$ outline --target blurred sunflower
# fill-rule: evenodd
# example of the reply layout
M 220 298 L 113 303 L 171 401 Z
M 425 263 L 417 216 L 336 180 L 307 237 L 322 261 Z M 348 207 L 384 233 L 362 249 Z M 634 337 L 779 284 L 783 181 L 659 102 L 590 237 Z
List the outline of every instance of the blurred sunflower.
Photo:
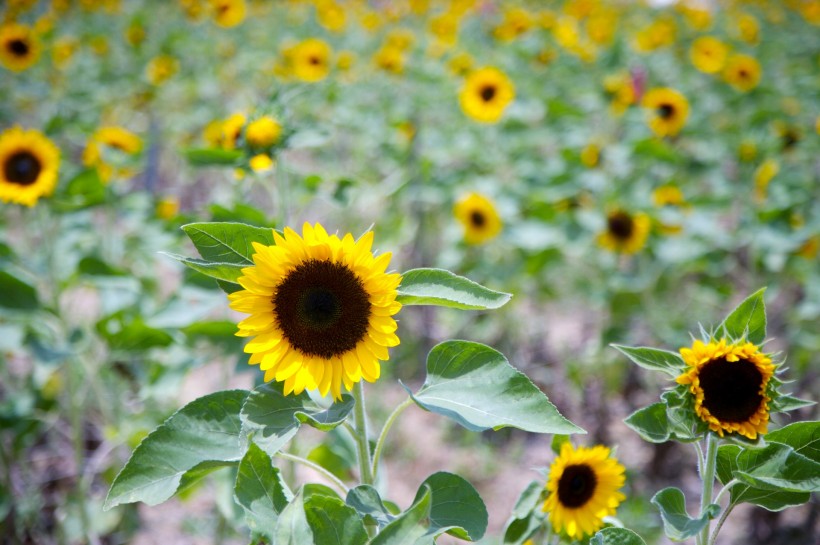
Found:
M 315 3 L 317 22 L 326 29 L 335 32 L 341 31 L 345 28 L 347 20 L 345 8 L 341 5 L 333 0 L 317 0 Z
M 451 57 L 448 61 L 448 68 L 455 76 L 466 76 L 473 69 L 474 63 L 474 59 L 467 52 L 459 52 Z
M 760 30 L 760 25 L 757 19 L 753 16 L 747 13 L 739 13 L 734 17 L 737 27 L 737 33 L 742 40 L 751 45 L 755 45 L 759 42 Z
M 493 29 L 493 35 L 497 40 L 507 42 L 511 41 L 527 32 L 534 26 L 535 22 L 533 16 L 526 10 L 520 7 L 508 7 L 503 10 L 503 21 Z
M 332 51 L 329 45 L 322 40 L 315 38 L 311 38 L 303 41 L 293 47 L 289 52 L 291 65 L 293 74 L 296 78 L 306 82 L 317 82 L 323 80 L 328 74 L 330 70 L 330 59 Z
M 241 113 L 235 113 L 222 121 L 219 127 L 221 133 L 219 142 L 221 147 L 225 149 L 235 149 L 247 119 L 245 115 Z
M 494 204 L 491 200 L 484 196 L 476 193 L 471 193 L 456 203 L 454 207 L 454 214 L 457 220 L 461 222 L 465 230 L 464 237 L 467 244 L 481 244 L 495 238 L 501 231 L 503 224 Z
M 0 64 L 12 71 L 19 72 L 25 70 L 35 64 L 39 58 L 41 50 L 39 40 L 30 27 L 11 22 L 3 24 L 0 28 Z
M 268 154 L 264 153 L 260 153 L 250 158 L 249 163 L 250 169 L 257 173 L 268 172 L 273 168 L 275 164 L 274 160 Z
M 514 99 L 515 93 L 513 84 L 505 74 L 496 68 L 492 67 L 485 67 L 469 74 L 459 94 L 459 102 L 464 113 L 474 120 L 485 123 L 495 123 L 500 119 L 510 102 Z
M 380 377 L 380 361 L 389 359 L 388 348 L 399 344 L 394 316 L 403 306 L 395 300 L 401 279 L 399 274 L 385 272 L 391 257 L 390 252 L 374 257 L 371 250 L 373 235 L 371 230 L 355 241 L 349 233 L 341 239 L 336 235 L 329 235 L 321 225 L 304 223 L 302 236 L 286 227 L 282 236 L 274 232 L 275 246 L 254 243 L 254 266 L 243 269 L 238 281 L 244 289 L 228 295 L 231 309 L 251 315 L 239 323 L 237 336 L 254 337 L 245 347 L 245 352 L 251 354 L 249 363 L 260 367 L 265 373 L 265 380 L 283 382 L 285 395 L 316 389 L 324 396 L 331 391 L 334 399 L 340 399 L 342 386 L 349 391 L 362 379 L 372 383 Z
M 586 145 L 580 152 L 580 160 L 587 168 L 593 168 L 599 165 L 601 157 L 601 151 L 599 145 L 593 142 Z
M 401 49 L 387 45 L 383 45 L 373 56 L 373 63 L 380 69 L 386 72 L 394 74 L 401 74 L 404 70 L 405 59 L 403 51 Z
M 711 36 L 703 36 L 695 40 L 690 49 L 690 58 L 694 66 L 700 71 L 706 73 L 715 73 L 720 71 L 724 66 L 729 51 L 728 46 L 718 39 Z
M 40 197 L 50 195 L 56 186 L 60 155 L 59 149 L 46 137 L 37 130 L 25 130 L 16 126 L 0 133 L 0 200 L 25 205 L 30 207 L 35 205 Z
M 678 186 L 671 184 L 666 184 L 656 188 L 653 192 L 652 195 L 653 204 L 658 207 L 671 206 L 681 206 L 685 204 L 685 199 L 682 192 Z
M 278 121 L 269 116 L 263 116 L 248 124 L 245 130 L 245 139 L 250 146 L 254 148 L 267 148 L 277 143 L 281 137 L 282 132 L 282 128 Z
M 148 80 L 152 85 L 160 85 L 169 79 L 179 71 L 179 61 L 173 56 L 162 54 L 151 59 L 147 65 L 145 73 Z
M 634 216 L 623 210 L 617 209 L 607 215 L 607 228 L 598 235 L 598 244 L 605 248 L 619 253 L 630 254 L 636 253 L 644 247 L 648 236 L 651 224 L 650 218 L 645 214 L 639 213 Z
M 612 456 L 609 448 L 600 445 L 588 448 L 584 447 L 575 448 L 567 441 L 561 447 L 560 453 L 550 466 L 546 488 L 549 494 L 541 509 L 548 514 L 554 530 L 558 533 L 564 533 L 572 539 L 590 536 L 602 527 L 604 517 L 614 515 L 619 504 L 627 498 L 620 490 L 625 483 L 625 468 Z
M 759 84 L 761 77 L 761 67 L 757 60 L 750 56 L 738 54 L 730 57 L 727 62 L 723 72 L 723 76 L 726 82 L 739 91 L 746 92 L 754 88 Z
M 90 167 L 96 168 L 101 180 L 106 183 L 115 177 L 126 177 L 132 174 L 131 170 L 126 168 L 118 168 L 107 159 L 108 150 L 115 150 L 126 155 L 135 155 L 142 150 L 142 141 L 139 136 L 121 127 L 113 126 L 107 126 L 98 128 L 87 143 L 82 156 L 83 164 Z
M 648 123 L 652 131 L 659 136 L 673 136 L 679 133 L 686 122 L 689 114 L 689 105 L 687 99 L 679 92 L 670 88 L 655 88 L 649 90 L 643 97 L 642 104 L 650 113 Z
M 689 391 L 694 397 L 694 405 L 697 416 L 709 425 L 709 429 L 723 437 L 725 433 L 737 433 L 753 440 L 760 434 L 766 434 L 769 417 L 769 403 L 774 392 L 772 377 L 776 368 L 768 356 L 760 352 L 757 346 L 749 342 L 730 344 L 725 338 L 717 342 L 711 341 L 707 344 L 696 339 L 691 348 L 681 348 L 680 353 L 689 368 L 675 380 L 678 384 L 689 385 Z
M 246 7 L 245 0 L 210 0 L 214 20 L 218 26 L 225 28 L 235 27 L 243 22 L 246 16 Z
M 779 163 L 773 159 L 767 159 L 755 170 L 753 178 L 754 182 L 754 193 L 755 199 L 759 202 L 765 201 L 769 184 L 774 177 L 779 173 L 780 169 Z

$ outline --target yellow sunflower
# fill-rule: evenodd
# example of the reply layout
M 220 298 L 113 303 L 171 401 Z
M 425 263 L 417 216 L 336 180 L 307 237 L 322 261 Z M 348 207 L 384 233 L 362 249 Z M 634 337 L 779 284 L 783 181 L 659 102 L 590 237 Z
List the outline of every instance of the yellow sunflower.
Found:
M 760 352 L 757 346 L 749 342 L 730 344 L 725 338 L 717 342 L 711 341 L 707 344 L 695 339 L 691 348 L 681 348 L 680 353 L 689 368 L 675 380 L 680 384 L 689 385 L 689 390 L 695 397 L 695 411 L 698 417 L 709 425 L 709 429 L 723 437 L 724 433 L 737 433 L 753 440 L 760 434 L 766 434 L 769 418 L 769 384 L 776 367 L 767 355 Z
M 323 80 L 328 74 L 330 70 L 330 59 L 332 51 L 329 45 L 322 40 L 314 38 L 310 38 L 294 46 L 290 53 L 289 59 L 292 64 L 292 68 L 293 74 L 296 78 L 306 82 L 317 82 Z
M 495 123 L 500 119 L 510 102 L 514 99 L 515 93 L 513 84 L 505 74 L 496 68 L 492 67 L 485 67 L 469 74 L 463 86 L 459 96 L 460 105 L 465 114 L 477 121 L 487 123 Z
M 405 62 L 405 58 L 403 50 L 387 45 L 383 45 L 373 56 L 373 64 L 380 69 L 393 74 L 401 74 L 404 70 Z
M 679 92 L 670 88 L 655 88 L 648 91 L 643 98 L 642 104 L 650 113 L 648 123 L 652 131 L 659 136 L 673 136 L 679 133 L 685 124 L 689 114 L 689 105 L 687 99 Z
M 82 155 L 83 163 L 87 166 L 96 168 L 103 182 L 108 182 L 114 177 L 129 177 L 132 173 L 131 169 L 125 168 L 118 168 L 106 159 L 107 150 L 116 150 L 127 155 L 135 155 L 142 150 L 142 141 L 140 137 L 124 128 L 116 126 L 106 126 L 98 128 L 87 143 Z
M 176 74 L 179 69 L 179 61 L 173 56 L 163 54 L 152 58 L 146 66 L 145 73 L 148 80 L 151 84 L 157 86 L 162 84 Z
M 757 60 L 750 56 L 738 54 L 730 57 L 727 62 L 723 72 L 723 76 L 726 82 L 733 86 L 737 90 L 744 92 L 752 90 L 759 84 L 761 77 L 761 67 Z
M 17 72 L 25 70 L 35 64 L 39 57 L 41 49 L 36 35 L 30 27 L 14 23 L 7 23 L 0 26 L 0 62 L 5 68 Z
M 619 504 L 627 498 L 619 491 L 625 483 L 625 468 L 615 458 L 611 457 L 610 449 L 600 445 L 589 448 L 583 447 L 575 448 L 568 442 L 562 445 L 560 454 L 551 464 L 546 488 L 549 494 L 541 509 L 548 514 L 555 532 L 564 533 L 572 539 L 590 536 L 602 527 L 604 517 L 614 515 Z
M 25 130 L 17 126 L 0 133 L 0 201 L 22 204 L 30 207 L 35 205 L 40 197 L 50 195 L 56 186 L 60 155 L 59 150 L 50 140 L 37 130 Z
M 255 148 L 266 148 L 271 146 L 278 142 L 282 133 L 282 128 L 278 121 L 269 116 L 263 116 L 250 123 L 249 123 L 245 131 L 245 138 L 249 145 Z
M 389 359 L 387 348 L 399 345 L 394 316 L 403 306 L 395 300 L 401 275 L 385 272 L 391 257 L 390 252 L 374 257 L 371 248 L 374 234 L 368 231 L 357 241 L 348 233 L 341 239 L 336 235 L 329 235 L 321 225 L 304 223 L 302 236 L 286 227 L 282 236 L 274 232 L 275 246 L 254 243 L 254 266 L 243 269 L 239 282 L 244 289 L 228 295 L 231 309 L 251 315 L 238 324 L 237 336 L 254 337 L 245 347 L 245 352 L 251 353 L 249 364 L 258 364 L 265 373 L 265 380 L 283 382 L 285 394 L 317 389 L 324 395 L 331 391 L 335 399 L 340 399 L 342 385 L 349 391 L 362 379 L 372 383 L 380 377 L 380 361 Z
M 711 36 L 704 36 L 695 40 L 690 49 L 690 58 L 694 66 L 700 71 L 706 73 L 715 73 L 720 71 L 724 66 L 728 53 L 728 47 L 723 42 L 716 38 Z
M 503 224 L 493 202 L 484 196 L 476 193 L 472 193 L 461 200 L 454 206 L 454 216 L 463 224 L 465 231 L 465 241 L 470 244 L 481 244 L 494 238 L 500 233 Z
M 630 254 L 636 253 L 644 247 L 648 236 L 651 225 L 650 218 L 645 214 L 641 213 L 633 215 L 623 210 L 617 209 L 607 215 L 607 228 L 598 235 L 598 242 L 600 246 L 619 253 Z
M 213 11 L 214 20 L 218 26 L 225 28 L 230 28 L 241 24 L 245 18 L 246 14 L 246 6 L 244 0 L 211 0 L 211 7 Z

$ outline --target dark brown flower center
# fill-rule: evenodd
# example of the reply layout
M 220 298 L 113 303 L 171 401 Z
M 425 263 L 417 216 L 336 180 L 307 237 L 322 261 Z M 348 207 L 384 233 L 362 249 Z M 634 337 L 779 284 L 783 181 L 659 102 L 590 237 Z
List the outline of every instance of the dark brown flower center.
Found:
M 469 219 L 470 217 L 470 222 L 473 226 L 477 228 L 481 228 L 485 226 L 487 222 L 485 215 L 481 211 L 475 210 L 470 213 Z
M 578 508 L 584 506 L 592 497 L 595 491 L 598 481 L 595 473 L 590 466 L 583 464 L 570 465 L 565 468 L 558 484 L 558 500 L 564 507 L 573 508 Z
M 616 212 L 608 216 L 608 231 L 615 237 L 620 240 L 625 240 L 629 239 L 633 232 L 634 228 L 634 223 L 630 215 L 624 212 Z
M 272 300 L 276 322 L 288 342 L 303 354 L 328 359 L 339 356 L 355 348 L 360 341 L 366 337 L 371 309 L 369 297 L 360 278 L 345 265 L 325 260 L 311 259 L 300 264 L 281 281 Z
M 672 104 L 664 103 L 659 106 L 657 110 L 659 116 L 663 119 L 669 119 L 673 117 L 675 113 L 675 108 Z
M 42 169 L 42 165 L 37 157 L 28 151 L 18 151 L 7 158 L 3 166 L 3 170 L 4 178 L 9 182 L 21 185 L 29 185 L 34 183 L 37 179 Z
M 313 55 L 308 57 L 308 63 L 312 65 L 317 66 L 321 65 L 322 63 L 321 59 L 317 56 Z
M 796 131 L 792 130 L 787 130 L 782 137 L 782 141 L 783 149 L 786 150 L 793 148 L 798 143 L 800 139 L 800 135 Z
M 486 85 L 481 88 L 479 92 L 481 99 L 485 102 L 489 102 L 493 100 L 497 93 L 497 89 L 495 85 Z
M 26 40 L 20 39 L 14 39 L 9 42 L 7 47 L 10 52 L 16 56 L 23 57 L 27 55 L 30 51 L 30 47 Z
M 763 381 L 763 376 L 761 372 L 753 362 L 742 360 L 731 362 L 721 358 L 709 362 L 701 369 L 698 376 L 703 393 L 703 405 L 715 417 L 722 422 L 744 423 L 756 413 L 761 404 L 763 397 L 760 392 Z

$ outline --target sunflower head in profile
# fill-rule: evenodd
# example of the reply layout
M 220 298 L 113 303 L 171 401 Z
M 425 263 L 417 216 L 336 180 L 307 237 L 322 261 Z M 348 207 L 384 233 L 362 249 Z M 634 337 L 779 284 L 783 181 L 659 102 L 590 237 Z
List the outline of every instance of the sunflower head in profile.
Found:
M 325 41 L 315 38 L 310 38 L 296 45 L 289 52 L 289 58 L 292 68 L 292 75 L 298 79 L 307 82 L 317 82 L 326 78 L 330 70 L 330 64 L 332 52 L 331 48 Z
M 35 130 L 24 130 L 18 126 L 0 133 L 0 200 L 34 207 L 40 197 L 50 195 L 56 186 L 59 163 L 59 149 L 43 134 Z
M 648 123 L 652 131 L 658 136 L 672 136 L 677 135 L 685 124 L 689 114 L 689 105 L 687 99 L 679 92 L 670 88 L 656 88 L 650 90 L 644 95 L 642 103 L 649 113 Z
M 513 84 L 505 74 L 496 68 L 492 67 L 485 67 L 473 72 L 467 77 L 459 95 L 460 104 L 464 113 L 474 120 L 485 123 L 496 123 L 500 119 L 507 107 L 514 98 L 515 92 Z
M 0 26 L 0 62 L 5 68 L 17 72 L 25 70 L 35 64 L 39 57 L 41 49 L 36 35 L 30 27 L 14 23 L 7 23 Z
M 454 206 L 454 216 L 463 224 L 465 232 L 464 237 L 467 244 L 481 244 L 494 238 L 500 233 L 503 224 L 493 202 L 483 195 L 472 193 L 461 200 Z
M 335 399 L 340 399 L 342 386 L 349 391 L 360 380 L 372 382 L 380 377 L 380 360 L 388 360 L 388 348 L 400 344 L 396 335 L 397 323 L 393 317 L 402 307 L 396 300 L 400 274 L 385 272 L 391 257 L 390 252 L 375 257 L 371 250 L 374 233 L 368 232 L 356 241 L 350 233 L 340 239 L 337 235 L 329 235 L 319 223 L 314 226 L 305 223 L 302 236 L 286 227 L 283 236 L 274 232 L 275 245 L 271 246 L 254 243 L 254 266 L 243 269 L 238 281 L 244 289 L 228 295 L 233 310 L 251 315 L 239 323 L 237 336 L 252 337 L 244 349 L 250 356 L 249 364 L 260 365 L 267 381 L 283 382 L 285 395 L 301 393 L 304 389 L 319 390 L 323 396 L 330 391 Z
M 727 62 L 723 72 L 723 76 L 726 82 L 739 91 L 743 92 L 747 92 L 755 88 L 759 84 L 761 77 L 761 67 L 759 63 L 754 57 L 738 54 L 730 57 Z
M 629 254 L 636 253 L 644 247 L 650 230 L 651 224 L 650 218 L 645 214 L 641 213 L 633 215 L 624 210 L 618 209 L 608 213 L 606 229 L 598 235 L 598 243 L 603 247 L 618 253 Z
M 563 444 L 559 455 L 550 466 L 547 487 L 548 496 L 541 509 L 548 513 L 550 522 L 556 532 L 563 533 L 574 539 L 592 535 L 603 526 L 603 517 L 615 515 L 616 507 L 627 498 L 619 491 L 625 483 L 625 468 L 615 458 L 611 457 L 610 449 L 600 445 L 588 448 L 584 447 L 575 448 L 568 442 Z
M 769 417 L 769 404 L 774 396 L 774 383 L 772 379 L 776 368 L 769 356 L 761 353 L 758 347 L 750 342 L 732 342 L 722 338 L 719 342 L 711 339 L 708 344 L 696 339 L 691 348 L 681 348 L 680 353 L 688 367 L 676 380 L 679 384 L 688 385 L 688 390 L 694 398 L 694 408 L 696 415 L 721 437 L 725 434 L 738 434 L 753 440 L 767 432 Z

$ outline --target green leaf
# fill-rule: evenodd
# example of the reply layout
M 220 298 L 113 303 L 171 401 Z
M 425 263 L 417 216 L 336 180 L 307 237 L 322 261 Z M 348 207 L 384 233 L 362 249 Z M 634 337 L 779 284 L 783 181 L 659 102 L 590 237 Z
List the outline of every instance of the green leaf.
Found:
M 8 308 L 18 310 L 35 310 L 39 305 L 37 294 L 35 288 L 4 271 L 0 271 L 0 292 L 2 295 L 0 298 L 0 307 Z
M 300 489 L 290 503 L 282 510 L 280 514 L 274 530 L 274 538 L 272 542 L 277 545 L 306 545 L 314 543 L 314 537 L 310 526 L 308 523 L 304 505 L 304 489 Z
M 77 273 L 82 275 L 97 276 L 121 276 L 126 273 L 122 270 L 114 267 L 107 263 L 97 256 L 86 256 L 80 260 L 77 266 Z
M 427 358 L 427 377 L 421 388 L 412 398 L 422 408 L 451 418 L 463 426 L 473 431 L 513 427 L 535 433 L 556 433 L 569 434 L 585 432 L 562 416 L 548 398 L 531 381 L 528 377 L 511 366 L 502 354 L 483 344 L 465 341 L 446 341 L 434 347 Z
M 242 151 L 238 150 L 229 150 L 217 148 L 196 148 L 183 150 L 183 154 L 191 165 L 196 166 L 225 165 L 235 165 L 243 155 Z
M 407 306 L 412 305 L 434 305 L 469 310 L 497 309 L 507 303 L 513 295 L 492 290 L 463 277 L 458 276 L 448 270 L 420 268 L 411 270 L 402 274 L 401 284 L 398 288 L 398 301 Z
M 106 196 L 105 186 L 100 178 L 96 168 L 90 168 L 82 171 L 69 181 L 55 198 L 54 205 L 57 210 L 62 211 L 73 211 L 97 205 L 105 202 Z
M 535 530 L 540 527 L 543 518 L 540 507 L 543 502 L 543 494 L 545 490 L 544 483 L 540 481 L 531 481 L 518 498 L 504 532 L 503 543 L 507 545 L 520 545 L 532 536 Z
M 237 280 L 242 274 L 242 269 L 248 266 L 231 263 L 217 262 L 213 262 L 201 259 L 187 257 L 167 252 L 159 252 L 162 254 L 172 258 L 182 263 L 190 268 L 217 280 L 234 284 L 238 284 Z
M 763 297 L 766 288 L 762 288 L 750 296 L 731 312 L 719 326 L 718 331 L 722 329 L 726 336 L 732 339 L 746 338 L 751 342 L 758 345 L 764 341 L 766 336 L 766 318 L 765 305 Z
M 632 361 L 641 367 L 651 370 L 663 372 L 675 378 L 680 375 L 686 366 L 680 355 L 676 353 L 664 350 L 647 347 L 629 347 L 613 344 L 611 346 L 624 354 Z
M 790 395 L 780 394 L 771 404 L 771 412 L 787 412 L 810 406 L 815 405 L 815 401 L 805 400 Z
M 342 399 L 326 409 L 315 404 L 306 392 L 296 395 L 284 395 L 282 382 L 271 382 L 260 386 L 251 392 L 241 411 L 243 437 L 248 437 L 270 456 L 275 455 L 296 433 L 301 425 L 305 423 L 323 431 L 328 431 L 342 424 L 353 409 L 354 401 L 352 396 L 343 393 Z
M 322 495 L 313 495 L 305 499 L 304 504 L 306 518 L 314 537 L 313 543 L 317 545 L 364 545 L 368 540 L 368 536 L 362 521 L 355 509 L 345 504 L 341 499 Z
M 624 423 L 633 430 L 643 439 L 652 443 L 663 443 L 669 440 L 672 433 L 670 429 L 667 414 L 667 408 L 665 404 L 659 402 L 648 406 L 635 412 L 625 419 Z
M 682 156 L 673 148 L 667 144 L 662 140 L 658 138 L 649 138 L 635 142 L 634 149 L 634 153 L 639 156 L 642 155 L 652 159 L 656 159 L 671 163 L 678 163 L 682 160 Z
M 256 252 L 253 246 L 254 242 L 264 245 L 270 246 L 275 244 L 271 228 L 256 227 L 241 223 L 225 222 L 204 222 L 189 224 L 182 226 L 182 230 L 187 234 L 205 261 L 217 263 L 224 263 L 248 266 L 254 265 L 252 257 Z
M 589 545 L 646 545 L 645 541 L 637 534 L 631 530 L 624 528 L 607 527 L 601 530 L 594 535 L 589 541 Z
M 665 532 L 670 539 L 677 541 L 685 540 L 697 534 L 711 519 L 715 518 L 720 511 L 720 507 L 716 504 L 710 504 L 701 518 L 693 518 L 689 516 L 686 510 L 684 493 L 679 488 L 669 487 L 660 491 L 651 499 L 651 503 L 658 507 L 662 518 Z
M 402 513 L 382 530 L 370 543 L 370 545 L 416 545 L 433 543 L 432 539 L 424 540 L 431 523 L 430 517 L 431 495 L 429 488 L 425 488 L 421 496 L 417 496 L 414 504 L 406 511 Z
M 792 492 L 820 492 L 820 464 L 796 452 L 789 446 L 778 443 L 772 443 L 762 449 L 746 449 L 738 455 L 737 460 L 738 470 L 733 473 L 734 477 L 745 484 L 759 489 Z
M 261 535 L 271 541 L 275 538 L 273 534 L 279 514 L 291 500 L 293 495 L 282 480 L 279 469 L 273 466 L 270 457 L 255 445 L 251 443 L 239 464 L 234 490 L 236 502 L 244 509 L 246 522 L 253 533 Z
M 488 514 L 483 501 L 473 486 L 463 478 L 455 474 L 444 472 L 437 472 L 426 479 L 419 488 L 414 503 L 422 498 L 429 491 L 431 495 L 429 535 L 437 536 L 445 532 L 458 538 L 470 541 L 475 541 L 482 538 L 486 530 L 488 522 Z
M 126 317 L 121 313 L 117 313 L 97 323 L 97 330 L 108 343 L 110 349 L 131 352 L 141 352 L 158 347 L 166 347 L 173 343 L 173 337 L 165 331 L 147 326 L 140 317 Z
M 156 505 L 167 500 L 177 491 L 186 475 L 202 464 L 197 477 L 224 465 L 233 465 L 243 456 L 239 438 L 241 426 L 239 416 L 242 405 L 250 393 L 243 390 L 232 390 L 211 394 L 197 399 L 183 407 L 147 436 L 137 447 L 112 484 L 103 508 L 107 510 L 121 504 L 141 501 L 149 505 Z
M 813 461 L 820 463 L 820 422 L 816 421 L 805 421 L 793 423 L 777 430 L 768 433 L 764 438 L 771 443 L 780 443 L 791 447 L 796 453 L 800 454 Z
M 376 489 L 369 485 L 360 485 L 350 490 L 347 495 L 346 499 L 346 503 L 352 507 L 364 518 L 366 523 L 369 522 L 383 528 L 395 518 L 386 507 Z
M 571 442 L 569 436 L 564 434 L 554 434 L 551 443 L 551 449 L 555 454 L 559 454 L 563 444 Z

